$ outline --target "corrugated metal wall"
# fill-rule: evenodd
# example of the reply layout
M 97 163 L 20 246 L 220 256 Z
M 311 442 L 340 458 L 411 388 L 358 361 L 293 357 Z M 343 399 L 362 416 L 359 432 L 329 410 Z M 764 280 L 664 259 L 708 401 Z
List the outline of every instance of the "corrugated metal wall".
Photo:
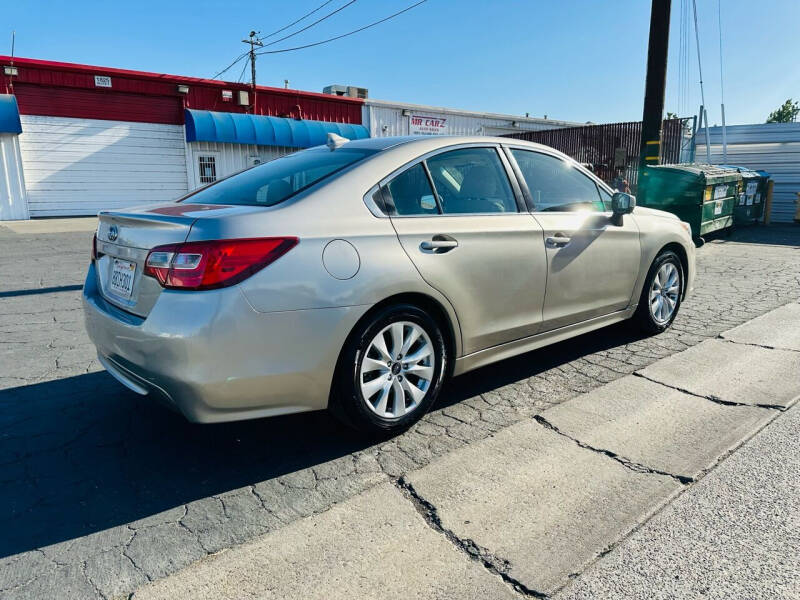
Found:
M 184 77 L 179 76 L 19 58 L 13 59 L 19 74 L 13 78 L 13 91 L 18 97 L 21 114 L 183 124 L 183 107 L 241 113 L 249 112 L 249 108 L 223 99 L 222 90 L 251 92 L 249 84 Z M 294 118 L 361 124 L 363 100 L 302 91 L 258 86 L 256 113 L 273 116 L 290 116 Z M 0 70 L 0 92 L 11 93 L 11 79 Z M 111 77 L 111 87 L 97 87 L 95 75 Z M 178 92 L 177 84 L 188 85 L 189 91 L 185 95 Z M 7 64 L 11 57 L 0 56 L 0 63 Z
M 765 124 L 727 126 L 727 164 L 768 171 L 775 182 L 773 197 L 772 220 L 776 222 L 789 222 L 793 220 L 796 208 L 795 201 L 800 190 L 800 123 L 771 123 Z M 709 131 L 712 164 L 721 164 L 723 160 L 721 127 L 711 127 Z M 705 134 L 702 130 L 697 133 L 696 161 L 706 162 Z
M 85 89 L 61 87 L 50 87 L 21 83 L 17 83 L 14 88 L 21 114 L 61 117 L 74 117 L 80 119 L 97 119 L 134 122 L 170 124 L 183 124 L 183 115 L 182 99 L 178 97 L 161 96 L 115 91 L 111 92 L 101 89 Z
M 409 135 L 409 122 L 410 116 L 402 114 L 404 110 L 416 115 L 447 118 L 447 135 L 501 135 L 521 131 L 536 131 L 568 126 L 562 122 L 527 119 L 525 117 L 481 115 L 477 113 L 438 110 L 434 108 L 422 107 L 414 107 L 410 108 L 406 105 L 392 105 L 370 104 L 368 100 L 363 109 L 363 124 L 369 128 L 371 137 L 402 136 Z M 516 126 L 511 125 L 512 121 L 516 122 Z
M 188 144 L 189 149 L 187 159 L 189 166 L 188 173 L 190 190 L 206 184 L 200 182 L 198 168 L 199 156 L 215 156 L 218 179 L 235 173 L 251 166 L 250 157 L 258 157 L 262 163 L 296 151 L 298 148 L 293 148 L 273 146 L 263 146 L 208 142 L 192 142 Z
M 122 208 L 139 204 L 170 201 L 184 194 L 187 190 L 184 126 L 176 125 L 25 115 L 21 115 L 23 131 L 19 138 L 31 217 L 49 216 L 92 215 L 103 209 Z

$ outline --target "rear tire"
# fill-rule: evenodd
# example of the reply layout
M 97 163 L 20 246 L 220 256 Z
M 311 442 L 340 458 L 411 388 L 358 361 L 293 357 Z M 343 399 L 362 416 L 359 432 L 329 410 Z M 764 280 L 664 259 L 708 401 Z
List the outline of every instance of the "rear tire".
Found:
M 661 333 L 670 327 L 678 313 L 683 295 L 684 277 L 681 261 L 675 252 L 668 250 L 661 252 L 654 261 L 647 274 L 637 309 L 632 319 L 641 330 L 650 335 Z
M 424 311 L 413 305 L 403 304 L 383 308 L 361 324 L 351 335 L 342 351 L 334 377 L 329 408 L 340 421 L 361 432 L 373 435 L 396 434 L 408 428 L 426 413 L 438 397 L 446 372 L 447 352 L 444 338 L 438 323 Z

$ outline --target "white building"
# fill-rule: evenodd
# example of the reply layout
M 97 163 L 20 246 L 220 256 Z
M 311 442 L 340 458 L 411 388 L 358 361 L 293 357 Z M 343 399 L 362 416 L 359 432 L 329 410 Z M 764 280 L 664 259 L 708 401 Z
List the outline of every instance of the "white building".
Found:
M 372 137 L 415 135 L 479 135 L 496 136 L 524 131 L 533 131 L 580 126 L 585 124 L 557 120 L 502 114 L 481 112 L 370 99 L 366 99 L 362 108 L 362 122 L 369 130 Z

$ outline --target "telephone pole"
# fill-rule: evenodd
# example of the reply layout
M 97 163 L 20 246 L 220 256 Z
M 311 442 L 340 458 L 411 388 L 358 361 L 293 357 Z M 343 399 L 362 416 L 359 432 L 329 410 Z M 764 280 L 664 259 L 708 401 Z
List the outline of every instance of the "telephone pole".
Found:
M 667 61 L 671 5 L 671 0 L 652 0 L 647 67 L 640 154 L 640 170 L 639 185 L 644 184 L 646 179 L 646 165 L 658 165 L 660 158 L 660 150 L 667 67 Z
M 242 42 L 250 45 L 249 57 L 251 68 L 251 77 L 252 95 L 251 112 L 255 114 L 256 106 L 256 58 L 255 47 L 263 47 L 263 44 L 257 36 L 260 32 L 252 31 L 249 34 L 249 39 L 242 40 Z

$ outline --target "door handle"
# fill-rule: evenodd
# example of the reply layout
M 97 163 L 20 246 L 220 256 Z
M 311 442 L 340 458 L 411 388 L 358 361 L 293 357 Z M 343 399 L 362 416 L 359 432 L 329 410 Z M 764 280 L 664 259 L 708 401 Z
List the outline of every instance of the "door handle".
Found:
M 568 237 L 561 233 L 546 238 L 545 240 L 546 244 L 552 246 L 561 247 L 565 246 L 570 243 L 572 237 Z
M 452 250 L 458 246 L 458 242 L 454 239 L 451 238 L 447 239 L 436 239 L 439 238 L 444 238 L 444 236 L 435 236 L 434 239 L 422 241 L 420 245 L 420 249 L 426 252 L 443 253 Z

